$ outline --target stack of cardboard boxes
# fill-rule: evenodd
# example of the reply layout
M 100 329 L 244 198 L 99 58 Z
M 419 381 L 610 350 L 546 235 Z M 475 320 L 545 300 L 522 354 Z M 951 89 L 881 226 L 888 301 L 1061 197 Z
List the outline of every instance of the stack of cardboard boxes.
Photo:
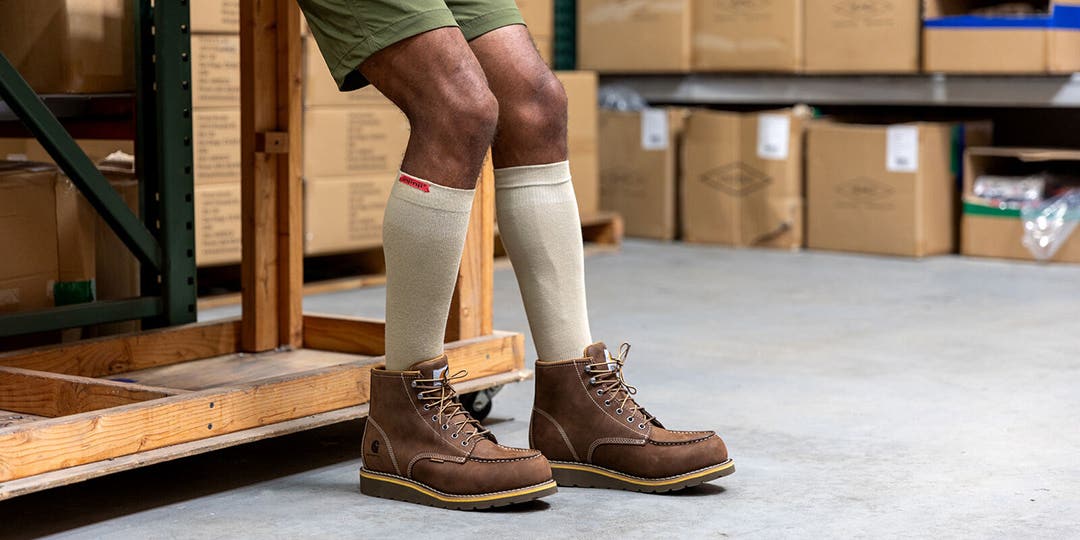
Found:
M 196 259 L 199 266 L 207 266 L 238 263 L 241 257 L 241 224 L 240 93 L 239 10 L 239 0 L 193 0 L 191 4 L 191 20 L 194 181 L 195 185 Z
M 818 249 L 918 257 L 955 252 L 958 229 L 958 171 L 964 145 L 983 146 L 992 142 L 989 122 L 922 122 L 891 124 L 850 123 L 831 119 L 811 119 L 811 110 L 801 106 L 790 109 L 746 113 L 674 108 L 648 109 L 638 112 L 600 111 L 602 207 L 624 214 L 627 235 L 666 240 L 680 237 L 687 241 L 725 245 L 797 249 L 805 246 Z
M 517 0 L 517 5 L 541 56 L 549 66 L 553 65 L 554 55 L 554 0 Z
M 1065 73 L 1080 70 L 1080 0 L 1054 0 L 1046 12 L 1046 3 L 1033 2 L 1028 15 L 993 15 L 980 11 L 991 3 L 981 0 L 841 0 L 824 3 L 811 0 L 736 1 L 730 0 L 579 0 L 578 5 L 578 63 L 582 68 L 615 73 L 721 72 L 730 71 L 830 73 L 916 73 L 920 71 L 972 73 Z M 1014 11 L 1020 3 L 1005 3 Z

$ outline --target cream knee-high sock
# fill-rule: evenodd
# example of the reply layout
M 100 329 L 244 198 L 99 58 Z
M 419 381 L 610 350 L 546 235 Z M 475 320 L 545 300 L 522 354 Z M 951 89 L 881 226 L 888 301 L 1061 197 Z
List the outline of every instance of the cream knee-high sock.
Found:
M 446 323 L 462 255 L 475 191 L 441 186 L 401 172 L 393 187 L 386 208 L 383 227 L 383 239 L 387 278 L 386 293 L 386 365 L 389 370 L 403 370 L 415 363 L 442 355 Z
M 568 165 L 568 161 L 543 165 L 511 167 L 495 170 L 496 206 L 500 236 L 517 278 L 539 360 L 551 361 L 582 357 L 584 348 L 592 343 L 586 304 L 583 251 L 580 219 Z

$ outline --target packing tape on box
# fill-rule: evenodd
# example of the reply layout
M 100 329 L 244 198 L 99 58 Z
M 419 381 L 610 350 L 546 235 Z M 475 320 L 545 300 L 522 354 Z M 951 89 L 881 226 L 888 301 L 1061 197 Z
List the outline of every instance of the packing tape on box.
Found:
M 618 3 L 606 2 L 602 5 L 593 7 L 583 13 L 583 22 L 587 24 L 594 24 L 616 22 L 626 22 L 638 16 L 642 13 L 659 14 L 665 15 L 683 13 L 686 9 L 686 2 L 681 0 L 632 0 Z

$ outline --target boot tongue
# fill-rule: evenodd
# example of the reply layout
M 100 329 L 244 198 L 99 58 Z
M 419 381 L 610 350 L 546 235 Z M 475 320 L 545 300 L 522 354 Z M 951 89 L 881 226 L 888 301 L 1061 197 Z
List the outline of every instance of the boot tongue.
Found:
M 416 363 L 409 367 L 407 371 L 419 371 L 421 379 L 441 379 L 446 373 L 448 365 L 446 356 L 442 355 L 433 359 Z M 436 383 L 437 386 L 442 383 Z
M 592 360 L 592 363 L 597 364 L 602 364 L 606 363 L 608 371 L 613 371 L 617 367 L 606 346 L 603 342 L 597 342 L 585 348 L 584 352 L 584 356 Z

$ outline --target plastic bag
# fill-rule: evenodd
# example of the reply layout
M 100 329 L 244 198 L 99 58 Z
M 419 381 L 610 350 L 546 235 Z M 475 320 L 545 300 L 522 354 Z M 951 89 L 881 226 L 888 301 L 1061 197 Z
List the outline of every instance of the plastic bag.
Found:
M 1075 188 L 1040 203 L 1027 205 L 1021 208 L 1021 215 L 1024 225 L 1023 244 L 1038 261 L 1050 260 L 1075 230 L 1080 219 L 1080 188 Z
M 599 107 L 606 109 L 611 109 L 619 111 L 640 111 L 648 107 L 646 100 L 635 90 L 629 86 L 621 85 L 605 85 L 600 88 L 598 97 Z

